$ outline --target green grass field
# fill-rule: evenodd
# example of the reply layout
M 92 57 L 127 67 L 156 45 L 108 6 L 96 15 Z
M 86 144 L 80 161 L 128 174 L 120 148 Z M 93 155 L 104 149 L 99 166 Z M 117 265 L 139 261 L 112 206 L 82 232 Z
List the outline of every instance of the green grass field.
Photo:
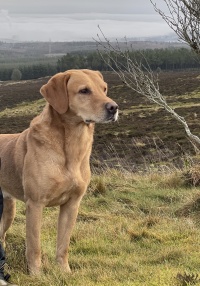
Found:
M 58 285 L 79 285 L 83 286 L 96 285 L 118 285 L 151 286 L 199 285 L 198 276 L 200 265 L 200 220 L 198 216 L 200 208 L 196 203 L 200 194 L 198 188 L 186 186 L 186 182 L 180 171 L 164 174 L 153 173 L 145 174 L 134 174 L 111 169 L 99 175 L 93 175 L 89 189 L 82 202 L 78 218 L 71 240 L 69 261 L 72 269 L 72 274 L 66 274 L 61 271 L 55 261 L 56 227 L 58 208 L 45 208 L 42 230 L 42 249 L 43 271 L 39 277 L 32 277 L 27 274 L 27 267 L 25 257 L 25 209 L 22 203 L 17 204 L 17 215 L 14 223 L 7 236 L 7 253 L 9 270 L 12 275 L 12 280 L 21 285 Z

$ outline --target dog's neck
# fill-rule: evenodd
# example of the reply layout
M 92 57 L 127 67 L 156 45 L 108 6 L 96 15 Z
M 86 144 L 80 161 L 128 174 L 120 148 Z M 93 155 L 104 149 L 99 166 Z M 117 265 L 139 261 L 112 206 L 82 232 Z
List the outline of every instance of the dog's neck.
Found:
M 69 110 L 64 114 L 60 114 L 55 110 L 47 102 L 47 104 L 40 115 L 32 120 L 30 127 L 35 130 L 35 135 L 39 134 L 38 139 L 43 137 L 45 137 L 45 130 L 49 131 L 51 128 L 51 134 L 55 141 L 59 139 L 66 142 L 66 144 L 69 144 L 70 138 L 78 138 L 79 142 L 77 140 L 77 144 L 81 143 L 82 139 L 87 137 L 87 140 L 91 141 L 91 145 L 92 145 L 94 129 L 94 123 L 88 123 L 90 124 L 85 123 L 82 119 L 74 114 Z

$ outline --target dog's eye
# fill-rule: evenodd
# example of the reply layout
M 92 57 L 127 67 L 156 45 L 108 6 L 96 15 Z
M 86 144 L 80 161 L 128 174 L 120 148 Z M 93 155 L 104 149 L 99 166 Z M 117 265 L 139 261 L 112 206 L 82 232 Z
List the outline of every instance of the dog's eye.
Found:
M 79 93 L 84 94 L 90 94 L 92 92 L 87 88 L 83 88 L 85 89 L 81 89 L 79 92 Z

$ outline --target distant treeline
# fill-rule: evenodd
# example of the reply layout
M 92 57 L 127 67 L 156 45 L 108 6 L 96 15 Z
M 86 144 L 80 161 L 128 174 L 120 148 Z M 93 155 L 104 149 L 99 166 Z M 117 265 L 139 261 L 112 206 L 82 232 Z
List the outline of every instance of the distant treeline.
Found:
M 138 62 L 143 62 L 144 66 L 147 62 L 152 70 L 160 69 L 165 70 L 185 69 L 192 68 L 200 68 L 200 58 L 190 50 L 185 48 L 179 49 L 148 49 L 140 51 L 133 51 L 129 52 L 129 56 L 133 61 L 135 60 Z M 108 66 L 99 54 L 94 52 L 87 55 L 76 54 L 78 55 L 68 54 L 64 56 L 58 60 L 57 67 L 58 71 L 63 71 L 72 68 L 85 68 L 96 69 L 102 71 L 106 71 L 111 69 Z M 124 58 L 119 58 L 119 61 L 123 62 Z
M 12 79 L 19 79 L 25 80 L 30 79 L 34 79 L 46 76 L 50 76 L 58 72 L 64 71 L 70 69 L 76 69 L 85 68 L 103 71 L 107 71 L 111 69 L 108 66 L 97 52 L 92 52 L 88 53 L 70 53 L 65 55 L 58 59 L 57 64 L 34 64 L 23 66 L 18 65 L 18 74 L 15 67 L 15 72 L 13 76 L 13 68 L 0 67 L 0 80 L 4 81 Z M 141 51 L 133 51 L 129 52 L 129 56 L 133 59 L 139 61 L 147 62 L 152 70 L 165 70 L 188 69 L 193 69 L 200 68 L 200 60 L 193 52 L 188 49 L 184 48 L 178 49 L 172 48 L 170 49 L 149 49 Z M 123 59 L 120 59 L 121 62 Z
M 56 65 L 44 64 L 33 64 L 29 66 L 20 66 L 17 68 L 1 68 L 0 66 L 0 79 L 1 81 L 12 80 L 10 79 L 17 80 L 22 80 L 35 79 L 46 76 L 55 74 L 56 72 L 57 74 L 57 67 Z M 13 77 L 14 72 L 16 75 L 16 77 Z M 18 74 L 17 72 L 18 70 Z

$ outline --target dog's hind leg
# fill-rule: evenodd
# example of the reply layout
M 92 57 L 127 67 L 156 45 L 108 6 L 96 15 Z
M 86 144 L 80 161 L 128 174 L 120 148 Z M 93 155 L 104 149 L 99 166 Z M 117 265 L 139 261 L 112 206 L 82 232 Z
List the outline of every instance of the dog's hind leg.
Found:
M 5 238 L 7 230 L 8 230 L 12 223 L 14 219 L 16 212 L 16 203 L 15 199 L 7 195 L 8 194 L 3 192 L 3 212 L 2 216 L 0 220 L 0 237 L 3 243 L 5 243 Z

